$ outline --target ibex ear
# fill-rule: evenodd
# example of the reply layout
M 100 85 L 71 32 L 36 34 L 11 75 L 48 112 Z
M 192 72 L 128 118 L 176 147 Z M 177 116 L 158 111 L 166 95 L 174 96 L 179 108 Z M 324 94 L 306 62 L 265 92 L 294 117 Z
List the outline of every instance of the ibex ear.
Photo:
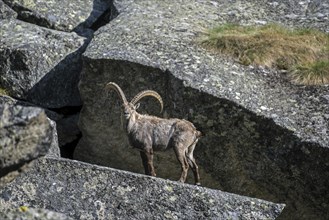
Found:
M 137 109 L 140 107 L 140 103 L 138 103 L 134 106 L 136 110 Z

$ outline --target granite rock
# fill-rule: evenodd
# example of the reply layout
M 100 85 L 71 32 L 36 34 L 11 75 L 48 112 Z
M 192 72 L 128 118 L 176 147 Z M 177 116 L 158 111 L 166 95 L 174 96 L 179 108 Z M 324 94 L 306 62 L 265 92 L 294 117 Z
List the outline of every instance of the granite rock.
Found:
M 13 10 L 1 0 L 0 1 L 0 19 L 16 18 L 17 17 L 17 13 Z
M 68 217 L 65 215 L 61 213 L 55 212 L 45 209 L 41 209 L 41 208 L 37 209 L 25 207 L 26 206 L 21 206 L 21 207 L 14 209 L 6 209 L 0 210 L 0 218 L 3 220 L 72 220 L 72 218 Z
M 227 22 L 260 25 L 275 22 L 294 27 L 316 28 L 328 32 L 328 1 L 276 0 L 178 1 L 121 0 L 113 1 L 84 1 L 83 8 L 78 1 L 67 1 L 3 0 L 18 13 L 18 18 L 48 28 L 91 36 L 92 32 L 89 28 L 95 29 L 115 17 L 112 22 L 98 30 L 93 41 L 84 55 L 84 63 L 80 90 L 84 104 L 80 119 L 80 127 L 84 135 L 75 154 L 76 159 L 136 172 L 143 172 L 138 152 L 128 148 L 119 99 L 115 93 L 105 93 L 104 86 L 108 81 L 116 81 L 130 98 L 143 89 L 154 89 L 162 95 L 165 102 L 165 112 L 160 116 L 186 118 L 193 122 L 205 135 L 197 145 L 195 155 L 200 166 L 203 185 L 288 205 L 282 215 L 282 219 L 328 219 L 329 199 L 329 165 L 326 160 L 329 156 L 329 86 L 308 87 L 289 84 L 277 71 L 259 67 L 244 67 L 227 58 L 202 48 L 199 43 L 205 29 Z M 0 191 L 0 208 L 16 208 L 24 205 L 37 208 L 46 208 L 74 218 L 121 218 L 133 217 L 178 218 L 182 212 L 186 218 L 259 219 L 276 218 L 284 206 L 263 201 L 196 187 L 67 160 L 43 158 L 30 165 L 34 168 Z M 0 20 L 0 88 L 5 88 L 11 95 L 45 107 L 54 108 L 82 105 L 77 88 L 81 66 L 80 55 L 88 42 L 74 34 L 51 30 L 16 20 Z M 155 155 L 155 164 L 158 175 L 163 178 L 178 179 L 180 169 L 173 152 Z M 141 104 L 140 112 L 159 116 L 157 103 L 146 98 Z M 0 0 L 0 13 L 4 18 L 17 16 L 11 12 L 7 13 L 8 7 Z M 56 134 L 52 133 L 48 140 L 56 147 Z M 49 157 L 58 156 L 58 148 L 51 148 Z M 54 123 L 42 116 L 49 129 L 53 129 Z M 31 106 L 17 107 L 29 111 L 40 111 Z M 6 134 L 1 140 L 16 141 Z M 186 200 L 177 199 L 177 195 L 187 195 Z M 149 206 L 143 206 L 145 201 L 149 201 Z M 6 101 L 6 108 L 11 105 Z
M 80 87 L 80 92 L 84 105 L 80 115 L 80 126 L 83 136 L 75 152 L 75 159 L 136 172 L 143 172 L 138 152 L 129 149 L 121 117 L 120 101 L 115 93 L 106 93 L 103 88 L 107 82 L 114 81 L 120 85 L 129 99 L 143 89 L 154 89 L 162 95 L 165 105 L 164 117 L 172 117 L 185 118 L 191 121 L 205 134 L 196 147 L 195 155 L 200 165 L 216 182 L 217 187 L 224 190 L 278 202 L 287 202 L 287 207 L 283 213 L 284 218 L 303 219 L 317 218 L 324 219 L 328 218 L 329 197 L 329 165 L 326 160 L 329 156 L 329 121 L 326 115 L 329 111 L 329 103 L 326 97 L 329 92 L 329 86 L 302 86 L 290 84 L 278 71 L 261 67 L 246 67 L 200 46 L 203 30 L 227 22 L 239 22 L 243 24 L 259 24 L 263 21 L 269 22 L 276 21 L 289 25 L 302 26 L 328 30 L 328 23 L 317 21 L 303 23 L 288 17 L 281 21 L 281 11 L 271 10 L 271 16 L 267 15 L 273 1 L 183 1 L 177 2 L 144 0 L 139 2 L 129 1 L 114 1 L 119 13 L 117 18 L 98 30 L 83 56 L 84 64 Z M 174 179 L 178 178 L 180 171 L 174 154 L 162 155 L 155 157 L 156 169 L 160 177 Z M 295 7 L 297 1 L 282 1 L 286 11 L 291 11 L 312 20 L 302 5 Z M 141 103 L 140 112 L 159 116 L 157 103 L 152 100 L 146 100 Z M 317 7 L 321 11 L 325 11 L 325 2 Z M 245 16 L 231 17 L 234 13 L 238 15 L 245 13 Z
M 26 175 L 21 176 L 0 191 L 0 211 L 13 207 L 42 208 L 62 213 L 74 219 L 275 219 L 282 211 L 284 205 L 246 197 L 211 189 L 189 185 L 151 177 L 83 163 L 75 161 L 57 158 L 40 158 Z
M 28 22 L 52 29 L 69 32 L 74 31 L 81 33 L 85 29 L 92 28 L 100 22 L 103 23 L 107 22 L 117 14 L 111 0 L 66 0 L 62 1 L 56 0 L 46 1 L 32 0 L 3 0 L 18 13 L 18 18 Z
M 68 33 L 51 30 L 17 20 L 0 20 L 1 29 L 0 34 L 1 41 L 0 48 L 0 87 L 6 90 L 11 96 L 27 100 L 33 103 L 44 107 L 53 108 L 57 108 L 69 105 L 70 106 L 81 105 L 80 97 L 77 86 L 81 67 L 81 54 L 85 46 L 85 38 L 80 37 L 74 33 Z
M 15 100 L 11 100 L 7 97 L 0 96 L 0 156 L 0 178 L 8 173 L 17 169 L 27 163 L 39 157 L 47 155 L 52 156 L 59 157 L 59 151 L 56 132 L 54 123 L 50 122 L 43 110 L 35 107 L 27 107 L 15 103 Z

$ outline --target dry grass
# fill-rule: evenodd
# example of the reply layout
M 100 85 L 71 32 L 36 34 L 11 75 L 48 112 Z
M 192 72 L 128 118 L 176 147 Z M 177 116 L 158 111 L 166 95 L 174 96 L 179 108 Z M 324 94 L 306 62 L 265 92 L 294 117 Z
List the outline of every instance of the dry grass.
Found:
M 318 84 L 329 84 L 329 34 L 323 33 L 319 31 L 307 29 L 288 29 L 281 26 L 272 24 L 258 27 L 252 26 L 242 26 L 231 24 L 226 24 L 211 30 L 207 31 L 207 37 L 202 41 L 202 45 L 210 49 L 214 49 L 222 53 L 230 55 L 237 58 L 240 63 L 247 65 L 260 65 L 287 70 L 294 82 L 301 84 L 315 85 Z

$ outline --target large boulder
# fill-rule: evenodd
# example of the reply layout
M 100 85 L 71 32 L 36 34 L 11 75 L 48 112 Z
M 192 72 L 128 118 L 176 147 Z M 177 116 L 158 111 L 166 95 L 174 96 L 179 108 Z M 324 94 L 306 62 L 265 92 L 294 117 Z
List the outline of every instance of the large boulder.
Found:
M 121 104 L 116 93 L 103 91 L 107 82 L 114 81 L 120 85 L 129 99 L 143 89 L 154 89 L 162 95 L 165 105 L 164 117 L 173 117 L 186 118 L 193 122 L 205 135 L 197 145 L 195 154 L 200 166 L 210 175 L 215 184 L 211 185 L 224 190 L 278 202 L 287 202 L 287 207 L 283 213 L 284 218 L 301 219 L 328 219 L 329 195 L 329 165 L 327 161 L 329 154 L 329 111 L 328 86 L 310 87 L 292 85 L 274 70 L 255 67 L 245 67 L 201 47 L 199 41 L 202 30 L 230 20 L 230 13 L 222 14 L 223 11 L 232 12 L 231 1 L 222 1 L 218 3 L 211 1 L 187 1 L 171 2 L 142 0 L 137 2 L 127 1 L 116 1 L 115 5 L 120 13 L 118 17 L 98 31 L 84 54 L 84 63 L 80 91 L 84 105 L 80 115 L 79 125 L 83 136 L 75 152 L 75 158 L 84 161 L 142 173 L 143 171 L 139 153 L 129 148 L 122 121 Z M 180 171 L 173 153 L 162 155 L 155 153 L 155 163 L 158 176 L 173 179 L 178 179 Z M 259 1 L 259 10 L 244 7 L 242 11 L 250 12 L 250 17 L 241 23 L 256 24 L 260 21 L 279 21 L 280 15 L 270 18 L 260 9 L 273 7 L 268 2 Z M 143 113 L 159 115 L 159 107 L 154 100 L 144 100 L 139 110 Z M 206 186 L 210 186 L 203 173 L 201 179 Z M 320 21 L 313 26 L 329 27 Z M 234 1 L 238 8 L 245 1 Z
M 0 161 L 0 178 L 6 174 L 19 168 L 25 164 L 39 157 L 47 155 L 55 157 L 59 157 L 59 151 L 55 126 L 55 124 L 48 119 L 44 111 L 40 108 L 24 106 L 17 104 L 16 101 L 8 97 L 0 96 L 0 152 L 1 156 Z
M 53 108 L 57 108 L 65 106 L 74 106 L 81 105 L 81 102 L 77 86 L 79 79 L 81 67 L 81 54 L 85 45 L 85 38 L 80 37 L 74 33 L 68 33 L 51 30 L 17 20 L 8 19 L 0 20 L 1 31 L 0 32 L 1 43 L 0 48 L 0 87 L 8 92 L 11 96 L 27 100 L 33 103 L 44 107 Z
M 13 10 L 1 0 L 0 1 L 0 19 L 16 18 L 17 17 L 17 13 Z
M 2 0 L 5 2 L 18 13 L 18 18 L 25 21 L 52 29 L 69 32 L 73 31 L 80 32 L 87 28 L 93 28 L 101 23 L 108 21 L 117 15 L 117 14 L 111 0 L 62 0 L 43 1 L 35 0 Z
M 36 161 L 33 168 L 25 175 L 18 178 L 12 183 L 0 190 L 0 212 L 9 208 L 17 208 L 23 206 L 30 208 L 46 208 L 53 211 L 62 213 L 74 219 L 275 219 L 281 212 L 285 205 L 283 205 L 214 190 L 170 181 L 97 166 L 59 158 L 43 158 Z

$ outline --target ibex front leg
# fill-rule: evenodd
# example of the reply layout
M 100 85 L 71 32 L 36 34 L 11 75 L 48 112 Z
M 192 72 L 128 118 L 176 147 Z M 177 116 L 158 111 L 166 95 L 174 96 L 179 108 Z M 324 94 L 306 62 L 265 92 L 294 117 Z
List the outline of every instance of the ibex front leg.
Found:
M 140 151 L 140 154 L 142 159 L 143 165 L 145 172 L 146 175 L 156 176 L 155 170 L 153 164 L 153 149 L 148 150 Z

